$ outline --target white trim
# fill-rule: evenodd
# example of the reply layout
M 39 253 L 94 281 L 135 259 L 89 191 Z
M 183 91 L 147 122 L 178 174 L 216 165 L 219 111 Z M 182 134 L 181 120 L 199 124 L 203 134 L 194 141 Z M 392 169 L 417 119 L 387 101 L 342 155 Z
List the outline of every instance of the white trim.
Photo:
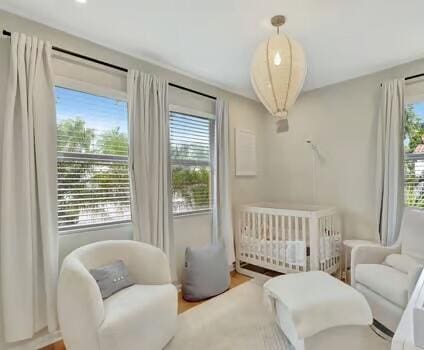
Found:
M 407 80 L 405 83 L 406 88 L 405 92 L 405 104 L 412 104 L 422 102 L 424 102 L 424 78 L 420 77 L 412 80 Z
M 424 102 L 424 93 L 422 93 L 420 94 L 410 95 L 406 95 L 405 98 L 405 103 L 408 104 L 420 103 Z
M 61 87 L 83 92 L 99 96 L 102 96 L 123 101 L 127 101 L 127 93 L 123 91 L 107 88 L 87 82 L 59 75 L 55 75 L 54 80 L 54 84 Z
M 119 70 L 94 62 L 65 53 L 58 51 L 52 51 L 52 57 L 57 60 L 61 61 L 74 63 L 83 66 L 91 68 L 97 70 L 103 71 L 112 75 L 118 76 L 127 77 L 127 72 Z
M 7 348 L 7 349 L 12 350 L 29 350 L 40 349 L 47 346 L 55 343 L 62 340 L 61 332 L 62 331 L 58 330 L 52 333 L 47 333 L 46 334 L 47 330 L 42 331 L 32 339 L 26 341 L 20 342 L 17 344 Z
M 173 112 L 191 116 L 198 117 L 215 120 L 216 118 L 217 117 L 213 114 L 188 108 L 183 106 L 171 104 L 170 106 L 169 104 L 169 112 Z
M 213 208 L 207 208 L 209 209 L 195 210 L 189 211 L 182 213 L 173 213 L 173 218 L 176 219 L 185 218 L 195 216 L 204 216 L 209 215 L 210 217 L 213 213 Z
M 119 231 L 126 232 L 132 230 L 132 225 L 133 227 L 132 220 L 127 222 L 116 223 L 110 222 L 112 223 L 93 224 L 92 226 L 88 226 L 88 225 L 84 227 L 64 230 L 58 230 L 59 237 L 61 236 L 65 236 L 74 234 L 91 232 L 96 231 L 114 230 Z

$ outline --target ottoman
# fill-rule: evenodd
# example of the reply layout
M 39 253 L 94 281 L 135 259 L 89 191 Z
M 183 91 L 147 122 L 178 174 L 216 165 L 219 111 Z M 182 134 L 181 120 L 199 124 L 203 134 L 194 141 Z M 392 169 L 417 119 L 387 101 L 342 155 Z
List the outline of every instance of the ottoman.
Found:
M 353 288 L 328 274 L 320 271 L 313 271 L 276 277 L 271 279 L 264 284 L 264 292 L 270 299 L 278 325 L 296 350 L 327 350 L 331 349 L 360 350 L 368 348 L 365 343 L 369 331 L 368 327 L 372 322 L 372 314 L 369 306 L 365 298 Z

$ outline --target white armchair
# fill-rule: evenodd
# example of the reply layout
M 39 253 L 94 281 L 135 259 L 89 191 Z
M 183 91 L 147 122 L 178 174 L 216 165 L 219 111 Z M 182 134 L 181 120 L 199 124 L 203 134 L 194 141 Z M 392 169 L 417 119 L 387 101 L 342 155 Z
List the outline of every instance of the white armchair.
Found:
M 177 291 L 171 280 L 168 260 L 164 253 L 159 249 L 149 245 L 133 241 L 104 241 L 79 248 L 67 256 L 63 263 L 60 275 L 58 289 L 58 312 L 60 325 L 63 337 L 67 350 L 92 350 L 147 349 L 151 350 L 162 349 L 171 339 L 174 335 L 176 330 L 177 310 Z M 103 301 L 96 282 L 89 272 L 90 269 L 110 264 L 119 259 L 124 261 L 128 269 L 130 278 L 137 284 L 120 291 Z
M 395 333 L 395 331 L 421 272 L 424 261 L 424 211 L 405 207 L 399 238 L 395 245 L 390 247 L 369 246 L 365 245 L 356 247 L 352 250 L 351 263 L 351 285 L 365 296 L 372 310 L 374 319 Z

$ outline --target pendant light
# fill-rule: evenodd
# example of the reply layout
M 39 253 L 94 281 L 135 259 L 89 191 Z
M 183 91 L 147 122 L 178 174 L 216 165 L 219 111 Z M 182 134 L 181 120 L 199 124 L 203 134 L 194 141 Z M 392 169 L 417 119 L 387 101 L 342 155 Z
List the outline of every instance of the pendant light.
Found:
M 290 38 L 285 34 L 280 32 L 280 28 L 286 21 L 285 16 L 279 15 L 271 18 L 271 24 L 277 28 L 277 34 L 271 37 L 267 40 L 259 45 L 254 54 L 251 67 L 251 80 L 255 93 L 270 113 L 280 121 L 278 128 L 281 132 L 284 127 L 281 122 L 287 123 L 287 115 L 290 108 L 295 102 L 303 86 L 306 74 L 306 62 L 304 52 L 301 46 L 294 40 Z

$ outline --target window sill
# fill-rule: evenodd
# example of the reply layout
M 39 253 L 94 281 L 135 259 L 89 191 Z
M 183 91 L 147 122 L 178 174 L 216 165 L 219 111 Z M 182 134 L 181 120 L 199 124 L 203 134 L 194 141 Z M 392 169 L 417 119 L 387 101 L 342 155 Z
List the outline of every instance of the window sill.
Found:
M 200 210 L 188 212 L 178 214 L 174 214 L 173 217 L 175 219 L 184 218 L 194 216 L 212 215 L 213 211 L 212 209 L 207 209 L 203 210 Z
M 130 221 L 128 222 L 113 223 L 109 224 L 101 225 L 88 226 L 79 228 L 60 231 L 58 231 L 59 238 L 61 236 L 65 236 L 75 234 L 86 233 L 96 231 L 118 230 L 125 229 L 131 229 L 132 227 L 132 222 Z

